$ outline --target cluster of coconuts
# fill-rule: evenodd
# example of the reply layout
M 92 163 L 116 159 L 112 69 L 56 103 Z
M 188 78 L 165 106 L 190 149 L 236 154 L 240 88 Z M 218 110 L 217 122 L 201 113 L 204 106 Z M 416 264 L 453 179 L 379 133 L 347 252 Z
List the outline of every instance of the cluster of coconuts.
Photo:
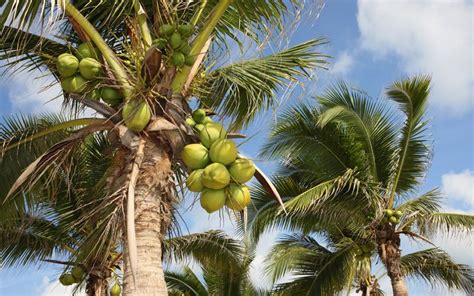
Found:
M 153 40 L 152 44 L 165 53 L 170 57 L 170 63 L 177 67 L 181 67 L 185 65 L 190 66 L 194 64 L 195 60 L 194 56 L 190 55 L 191 48 L 188 43 L 189 37 L 194 33 L 194 29 L 192 25 L 184 24 L 179 25 L 171 24 L 163 24 L 159 29 L 159 38 Z
M 255 172 L 255 166 L 251 160 L 244 158 L 237 158 L 238 154 L 236 144 L 231 140 L 226 138 L 227 133 L 222 124 L 213 122 L 203 109 L 199 109 L 194 111 L 192 116 L 185 121 L 194 128 L 199 136 L 201 143 L 190 144 L 185 146 L 182 153 L 182 159 L 185 165 L 192 171 L 186 181 L 187 188 L 192 192 L 200 192 L 200 204 L 209 214 L 222 208 L 224 205 L 233 210 L 240 211 L 244 209 L 250 202 L 250 192 L 245 183 L 249 181 L 253 176 Z
M 82 268 L 78 266 L 76 266 L 72 268 L 70 272 L 64 273 L 60 275 L 59 280 L 59 281 L 62 285 L 67 286 L 77 283 L 78 283 L 82 280 L 84 276 L 84 272 Z
M 357 245 L 355 248 L 355 252 L 354 250 L 356 257 L 355 255 L 356 260 L 363 260 L 371 257 L 372 252 L 373 248 L 374 248 L 372 244 L 368 243 L 367 244 Z
M 120 104 L 123 100 L 122 94 L 114 88 L 106 86 L 99 88 L 96 87 L 103 73 L 103 68 L 100 62 L 100 53 L 91 42 L 84 42 L 75 49 L 75 55 L 68 52 L 62 54 L 57 57 L 56 66 L 57 70 L 61 77 L 61 86 L 66 93 L 81 94 L 88 93 L 88 98 L 98 100 L 102 99 L 106 103 L 114 107 Z
M 384 220 L 385 222 L 394 225 L 398 224 L 400 221 L 400 219 L 403 214 L 403 212 L 399 210 L 386 209 L 385 211 L 384 209 L 384 215 L 385 213 Z

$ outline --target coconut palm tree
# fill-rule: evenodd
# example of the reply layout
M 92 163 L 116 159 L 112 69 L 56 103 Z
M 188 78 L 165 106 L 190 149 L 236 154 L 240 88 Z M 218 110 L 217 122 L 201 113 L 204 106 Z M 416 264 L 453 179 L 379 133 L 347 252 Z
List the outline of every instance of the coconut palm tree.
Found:
M 430 78 L 421 76 L 395 82 L 387 88 L 386 95 L 390 101 L 370 99 L 366 93 L 352 89 L 343 82 L 331 88 L 317 99 L 318 106 L 299 105 L 288 111 L 280 118 L 262 152 L 263 156 L 283 158 L 282 165 L 274 182 L 285 202 L 286 214 L 277 207 L 277 203 L 262 199 L 267 194 L 260 190 L 254 195 L 255 209 L 250 208 L 251 229 L 255 240 L 265 229 L 281 226 L 302 235 L 314 234 L 326 239 L 328 247 L 324 250 L 306 236 L 291 239 L 276 248 L 289 248 L 293 245 L 310 250 L 309 255 L 302 251 L 301 256 L 308 256 L 310 264 L 299 256 L 281 259 L 290 261 L 275 274 L 280 276 L 283 270 L 294 268 L 303 275 L 301 281 L 309 280 L 315 289 L 324 289 L 326 295 L 348 288 L 354 283 L 356 252 L 361 243 L 369 243 L 374 246 L 368 257 L 378 256 L 391 280 L 394 295 L 408 295 L 404 277 L 414 275 L 431 283 L 440 282 L 452 288 L 458 288 L 472 294 L 472 268 L 455 264 L 445 252 L 434 248 L 401 257 L 400 238 L 403 234 L 410 239 L 431 243 L 430 239 L 439 234 L 454 236 L 467 234 L 474 227 L 474 217 L 470 215 L 442 212 L 442 195 L 436 189 L 416 195 L 430 162 L 431 152 L 427 135 L 427 121 L 424 116 L 429 94 Z M 322 272 L 343 258 L 334 254 L 342 253 L 348 255 L 338 268 L 344 272 Z M 337 277 L 337 285 L 325 278 L 333 275 Z M 315 253 L 327 254 L 328 262 Z
M 182 146 L 197 140 L 193 130 L 184 121 L 191 113 L 190 98 L 197 98 L 200 106 L 208 109 L 208 115 L 217 113 L 230 122 L 229 130 L 236 130 L 247 125 L 261 111 L 273 106 L 276 101 L 275 93 L 312 69 L 324 66 L 326 57 L 314 51 L 314 47 L 322 43 L 322 39 L 311 40 L 264 57 L 228 65 L 217 63 L 231 40 L 240 44 L 244 36 L 257 44 L 271 32 L 279 34 L 284 28 L 287 12 L 302 9 L 298 1 L 223 0 L 193 1 L 82 1 L 8 0 L 2 2 L 0 22 L 2 27 L 0 44 L 3 67 L 13 73 L 22 70 L 47 72 L 64 90 L 58 99 L 63 100 L 64 109 L 73 116 L 65 120 L 61 116 L 52 121 L 43 116 L 29 118 L 20 124 L 10 122 L 3 123 L 1 142 L 1 198 L 5 210 L 20 211 L 56 198 L 61 173 L 72 183 L 76 172 L 74 161 L 80 154 L 79 149 L 91 135 L 104 134 L 111 147 L 100 156 L 108 161 L 106 174 L 96 176 L 96 190 L 101 192 L 100 198 L 90 202 L 88 209 L 70 209 L 74 212 L 82 212 L 78 222 L 72 220 L 64 229 L 92 220 L 94 227 L 85 238 L 82 257 L 94 261 L 121 237 L 125 251 L 124 295 L 167 295 L 162 264 L 162 244 L 173 219 L 173 209 L 177 201 L 178 183 L 187 173 L 179 158 Z M 64 78 L 77 70 L 78 58 L 68 55 L 57 58 L 61 53 L 72 53 L 89 61 L 82 74 Z M 83 117 L 80 111 L 86 108 L 93 110 L 98 116 Z M 39 189 L 48 190 L 46 195 L 28 194 Z M 180 24 L 179 31 L 168 36 Z M 99 96 L 108 103 L 97 100 Z M 95 80 L 83 80 L 93 76 Z

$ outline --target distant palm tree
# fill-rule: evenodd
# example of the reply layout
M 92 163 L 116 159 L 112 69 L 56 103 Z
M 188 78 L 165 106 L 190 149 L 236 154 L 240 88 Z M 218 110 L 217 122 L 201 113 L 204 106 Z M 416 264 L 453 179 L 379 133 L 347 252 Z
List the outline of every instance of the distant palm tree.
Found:
M 370 99 L 364 92 L 352 89 L 343 83 L 331 88 L 318 98 L 318 107 L 299 105 L 286 112 L 278 121 L 261 154 L 265 156 L 283 158 L 282 166 L 274 181 L 285 201 L 286 215 L 278 206 L 276 202 L 266 199 L 267 193 L 259 189 L 254 197 L 256 209 L 250 208 L 251 229 L 255 240 L 266 229 L 279 226 L 306 235 L 293 237 L 282 241 L 275 248 L 285 255 L 279 257 L 274 250 L 275 274 L 277 278 L 290 269 L 300 276 L 286 286 L 296 289 L 303 295 L 330 295 L 351 287 L 357 275 L 358 248 L 368 242 L 374 248 L 364 260 L 370 260 L 376 253 L 385 267 L 392 284 L 393 294 L 397 296 L 408 295 L 404 276 L 414 276 L 434 284 L 440 283 L 472 293 L 473 270 L 468 266 L 455 264 L 446 253 L 437 248 L 425 250 L 401 257 L 400 236 L 405 235 L 411 239 L 427 242 L 438 233 L 446 235 L 464 235 L 473 230 L 474 216 L 442 212 L 442 195 L 435 189 L 414 197 L 425 175 L 432 155 L 427 136 L 427 123 L 424 114 L 429 94 L 430 79 L 426 77 L 416 77 L 393 83 L 387 90 L 387 96 L 399 109 L 395 111 L 387 101 Z M 320 245 L 305 234 L 311 233 L 321 236 L 329 245 L 329 249 Z M 401 217 L 390 222 L 388 216 L 397 210 Z M 366 286 L 371 287 L 374 282 L 370 280 Z M 364 280 L 371 279 L 369 272 Z
M 86 197 L 84 192 L 76 192 L 78 199 L 92 199 L 86 207 L 70 209 L 79 218 L 68 221 L 64 229 L 74 229 L 87 234 L 81 243 L 79 259 L 101 265 L 106 258 L 101 257 L 120 238 L 125 251 L 124 295 L 166 295 L 161 246 L 173 219 L 173 208 L 178 201 L 179 181 L 188 174 L 180 160 L 180 152 L 185 144 L 197 141 L 195 133 L 185 122 L 192 112 L 189 101 L 193 97 L 199 99 L 199 105 L 228 119 L 232 131 L 247 125 L 258 113 L 276 104 L 275 93 L 316 67 L 324 67 L 327 57 L 314 51 L 314 47 L 324 42 L 320 39 L 311 40 L 265 57 L 224 65 L 220 62 L 232 41 L 242 46 L 242 38 L 249 38 L 258 44 L 271 33 L 281 34 L 288 11 L 303 9 L 298 1 L 223 0 L 183 1 L 146 0 L 102 1 L 79 0 L 75 1 L 27 1 L 9 0 L 0 2 L 1 48 L 0 60 L 9 72 L 41 70 L 58 84 L 62 79 L 56 65 L 58 55 L 74 51 L 83 41 L 97 49 L 101 54 L 93 53 L 103 71 L 96 84 L 87 83 L 85 92 L 81 94 L 83 85 L 72 88 L 73 82 L 63 81 L 64 93 L 61 97 L 66 113 L 72 114 L 71 118 L 39 116 L 7 121 L 0 127 L 0 183 L 1 217 L 8 211 L 22 211 L 54 202 L 63 189 L 77 181 L 75 162 L 81 156 L 80 147 L 91 137 L 102 135 L 108 140 L 109 148 L 97 154 L 99 161 L 107 161 L 105 173 L 94 176 L 96 194 Z M 169 24 L 190 25 L 188 45 L 175 35 L 167 51 L 163 49 L 162 39 Z M 139 113 L 147 126 L 132 124 L 121 115 L 137 112 L 137 106 L 148 112 Z M 110 105 L 97 100 L 96 88 L 107 89 L 107 99 Z M 79 112 L 87 107 L 96 112 L 97 116 L 85 117 Z M 184 55 L 181 50 L 191 57 L 186 66 L 182 66 Z M 75 226 L 87 227 L 90 220 L 93 227 L 83 232 Z M 176 59 L 170 55 L 170 51 L 177 51 Z M 111 103 L 110 92 L 115 101 Z

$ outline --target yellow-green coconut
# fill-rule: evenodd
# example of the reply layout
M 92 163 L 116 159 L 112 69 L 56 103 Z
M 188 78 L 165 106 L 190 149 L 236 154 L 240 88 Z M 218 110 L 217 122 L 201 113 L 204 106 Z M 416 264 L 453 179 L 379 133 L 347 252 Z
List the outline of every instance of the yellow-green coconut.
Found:
M 57 69 L 57 70 L 62 77 L 69 77 L 73 75 L 77 72 L 79 66 L 79 62 L 77 58 L 71 54 L 67 53 L 64 53 L 59 56 L 58 56 L 56 65 Z
M 150 120 L 152 115 L 150 107 L 146 101 L 134 100 L 129 100 L 124 106 L 122 112 L 122 116 L 125 122 L 125 125 L 130 129 L 136 132 L 142 131 L 146 126 Z
M 206 167 L 209 162 L 209 157 L 208 150 L 205 146 L 195 143 L 197 144 L 189 144 L 184 147 L 181 156 L 184 163 L 188 168 L 193 169 L 202 169 Z
M 85 42 L 81 44 L 80 44 L 77 49 L 77 54 L 80 59 L 88 58 L 99 59 L 100 55 L 100 53 L 96 47 L 90 42 Z
M 250 192 L 247 186 L 235 184 L 230 184 L 226 189 L 227 196 L 226 203 L 225 203 L 227 207 L 236 211 L 240 211 L 244 209 L 247 205 L 249 205 L 251 200 L 250 196 Z
M 87 79 L 89 80 L 94 79 L 100 76 L 102 72 L 102 67 L 100 63 L 96 60 L 92 58 L 85 58 L 80 61 L 79 66 L 79 70 L 82 76 Z
M 225 187 L 229 184 L 230 180 L 230 175 L 227 169 L 224 165 L 217 163 L 212 163 L 205 168 L 202 174 L 202 183 L 206 188 L 215 189 L 221 189 Z
M 203 169 L 196 169 L 198 170 L 194 170 L 188 177 L 186 181 L 187 188 L 192 192 L 199 192 L 203 191 L 204 187 L 204 185 L 202 183 L 202 177 Z
M 230 164 L 236 160 L 237 154 L 237 149 L 235 143 L 231 140 L 226 139 L 222 139 L 214 142 L 211 146 L 209 154 L 210 158 L 213 162 L 220 163 L 226 165 Z
M 75 283 L 75 280 L 73 276 L 69 273 L 63 273 L 59 278 L 60 283 L 65 286 L 67 286 L 71 285 Z
M 121 292 L 121 288 L 119 284 L 115 283 L 110 290 L 110 296 L 119 296 Z
M 247 182 L 254 176 L 255 172 L 255 167 L 252 161 L 248 159 L 244 158 L 240 158 L 242 159 L 237 159 L 232 163 L 230 164 L 229 169 L 228 168 L 232 180 L 238 183 L 243 183 Z
M 76 282 L 78 282 L 83 278 L 84 274 L 84 272 L 82 268 L 78 266 L 74 266 L 71 271 L 71 275 L 72 275 Z
M 80 75 L 73 75 L 75 76 L 65 78 L 61 81 L 61 85 L 62 87 L 66 92 L 79 94 L 83 93 L 87 86 L 87 80 L 86 80 Z
M 205 209 L 208 213 L 211 213 L 216 211 L 220 209 L 225 205 L 226 199 L 226 194 L 224 189 L 217 190 L 211 189 L 203 189 L 205 190 L 201 193 L 200 200 L 201 207 Z
M 202 123 L 206 116 L 206 111 L 203 109 L 198 109 L 193 112 L 192 116 L 196 123 Z
M 103 101 L 112 106 L 115 106 L 121 103 L 123 99 L 123 98 L 120 92 L 113 88 L 109 87 L 105 87 L 101 88 L 101 97 Z
M 226 132 L 222 124 L 213 122 L 215 123 L 209 123 L 204 126 L 199 132 L 199 136 L 203 145 L 209 148 L 217 140 L 225 138 L 226 134 Z

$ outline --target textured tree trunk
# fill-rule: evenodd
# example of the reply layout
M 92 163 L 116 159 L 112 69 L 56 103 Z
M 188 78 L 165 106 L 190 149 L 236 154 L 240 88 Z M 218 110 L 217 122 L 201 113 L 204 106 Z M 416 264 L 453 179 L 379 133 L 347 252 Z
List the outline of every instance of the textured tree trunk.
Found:
M 404 280 L 404 276 L 401 270 L 400 261 L 401 254 L 400 249 L 400 236 L 396 233 L 392 227 L 386 226 L 381 229 L 377 230 L 377 239 L 378 251 L 379 255 L 387 270 L 387 273 L 390 278 L 392 287 L 393 295 L 396 296 L 408 296 L 408 290 Z
M 174 197 L 174 186 L 171 167 L 171 159 L 169 151 L 165 150 L 168 145 L 161 143 L 155 143 L 149 139 L 145 145 L 144 156 L 135 190 L 135 219 L 136 239 L 138 258 L 135 277 L 133 276 L 127 251 L 126 253 L 125 262 L 123 296 L 161 296 L 168 295 L 164 274 L 162 262 L 162 241 L 171 220 L 172 210 L 172 204 Z
M 86 288 L 87 294 L 89 296 L 103 296 L 107 295 L 107 286 L 108 288 L 107 280 L 99 276 L 92 274 L 90 274 L 86 284 Z

